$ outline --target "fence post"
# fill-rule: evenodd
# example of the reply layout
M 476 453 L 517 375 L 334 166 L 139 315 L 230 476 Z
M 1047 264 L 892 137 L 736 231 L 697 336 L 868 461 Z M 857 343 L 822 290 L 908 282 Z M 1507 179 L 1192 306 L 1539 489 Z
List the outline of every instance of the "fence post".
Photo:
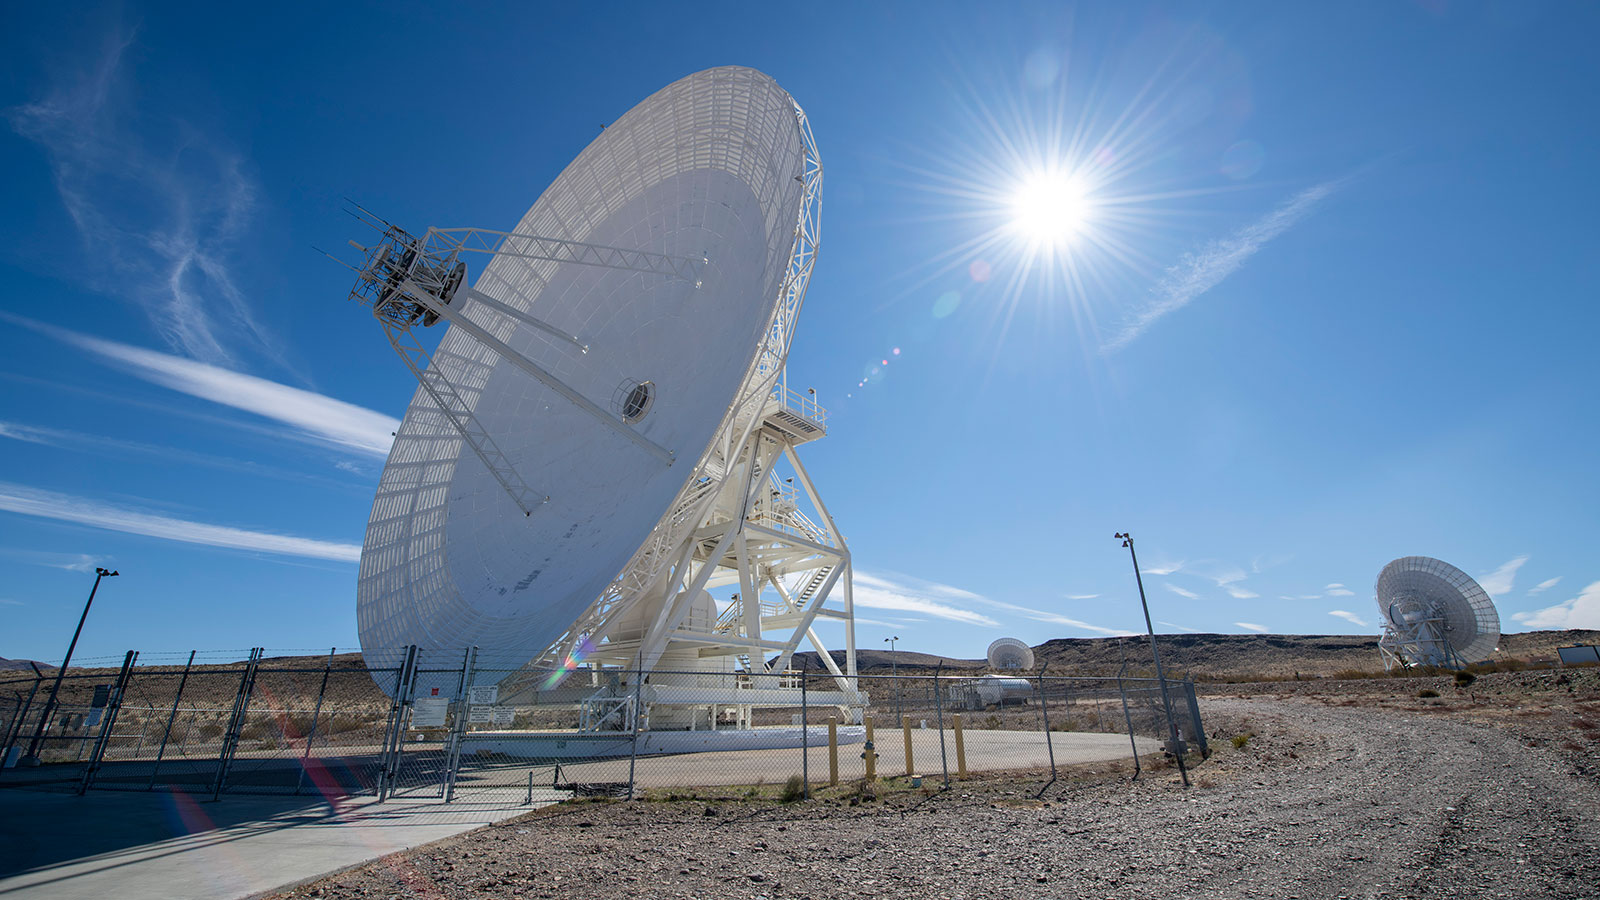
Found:
M 933 691 L 937 714 L 941 755 L 941 767 L 945 789 L 949 790 L 950 784 L 948 761 L 944 732 L 944 722 L 942 712 L 942 700 L 940 688 L 940 678 L 942 674 L 943 661 L 937 667 L 933 683 Z
M 838 785 L 838 751 L 837 728 L 838 719 L 836 715 L 830 715 L 828 722 L 830 775 L 829 780 L 830 787 Z
M 331 666 L 337 650 L 336 646 L 331 648 L 317 699 L 314 706 L 313 719 L 306 738 L 306 742 L 302 758 L 302 765 L 294 792 L 297 796 L 301 791 L 306 773 L 313 742 L 317 732 L 320 716 L 320 710 L 323 703 L 331 672 Z
M 810 800 L 809 771 L 809 721 L 807 664 L 802 662 L 801 683 L 802 715 L 801 724 L 802 752 L 802 780 L 803 788 L 802 793 L 803 799 Z
M 265 649 L 258 647 L 252 649 L 237 692 L 231 718 L 219 756 L 219 762 L 214 783 L 213 800 L 219 799 L 246 720 L 257 668 Z
M 9 757 L 11 749 L 20 736 L 38 689 L 44 679 L 43 673 L 39 670 L 37 664 L 30 662 L 35 672 L 35 678 L 34 683 L 28 695 L 26 703 L 20 704 L 20 710 L 13 727 L 9 729 L 3 750 L 0 750 L 0 759 Z
M 131 650 L 126 653 L 123 665 L 107 703 L 94 749 L 84 772 L 77 792 L 81 797 L 92 784 L 94 777 L 97 772 L 114 726 L 128 682 L 131 678 L 133 666 L 139 653 Z
M 1191 715 L 1191 724 L 1192 736 L 1199 745 L 1202 759 L 1209 759 L 1209 748 L 1198 705 L 1195 684 L 1191 674 L 1186 680 L 1187 699 Z
M 1117 683 L 1127 726 L 1135 769 L 1133 778 L 1136 779 L 1143 773 L 1133 729 L 1122 672 L 1126 669 L 1127 664 L 1125 660 L 1117 678 Z
M 962 717 L 961 713 L 954 713 L 953 718 L 954 737 L 958 768 L 958 780 L 966 780 L 968 776 L 964 746 L 964 737 Z
M 0 759 L 4 758 L 4 750 L 9 748 L 11 734 L 22 713 L 23 705 L 22 693 L 18 690 L 14 697 L 14 709 L 13 716 L 7 721 L 4 740 L 0 742 Z
M 153 790 L 158 778 L 159 767 L 164 757 L 164 752 L 169 741 L 171 731 L 180 707 L 180 702 L 197 651 L 192 650 L 175 693 L 173 706 L 164 730 L 162 739 L 158 754 L 153 764 L 151 778 L 147 790 Z
M 1045 680 L 1045 672 L 1048 667 L 1048 662 L 1040 670 L 1038 677 L 1039 683 L 1040 709 L 1043 728 L 1051 769 L 1051 780 L 1041 789 L 1041 793 L 1057 780 L 1057 770 L 1054 755 L 1052 737 L 1048 717 L 1048 703 L 1047 684 Z
M 912 779 L 915 775 L 911 727 L 909 719 L 902 717 L 901 721 L 903 734 L 905 763 L 905 776 Z
M 865 729 L 865 738 L 862 756 L 864 763 L 864 777 L 866 782 L 869 786 L 874 783 L 876 778 L 876 761 L 877 755 L 875 747 L 874 717 L 868 715 L 863 717 Z
M 475 646 L 466 651 L 463 661 L 463 671 L 458 690 L 456 709 L 456 717 L 452 724 L 449 749 L 447 755 L 444 790 L 444 799 L 447 804 L 453 800 L 460 756 L 466 730 L 467 720 L 468 693 L 471 688 L 478 648 Z
M 408 692 L 414 680 L 414 673 L 418 649 L 417 645 L 409 645 L 401 668 L 397 674 L 397 684 L 391 703 L 390 719 L 386 724 L 384 744 L 380 752 L 380 770 L 378 784 L 378 802 L 382 802 L 392 793 L 393 783 L 398 767 L 398 753 L 406 711 L 409 704 Z
M 635 693 L 631 718 L 632 743 L 630 751 L 629 780 L 629 788 L 628 799 L 632 800 L 635 796 L 635 785 L 636 767 L 642 710 L 642 689 L 643 675 L 641 671 L 636 670 L 633 674 L 634 689 Z

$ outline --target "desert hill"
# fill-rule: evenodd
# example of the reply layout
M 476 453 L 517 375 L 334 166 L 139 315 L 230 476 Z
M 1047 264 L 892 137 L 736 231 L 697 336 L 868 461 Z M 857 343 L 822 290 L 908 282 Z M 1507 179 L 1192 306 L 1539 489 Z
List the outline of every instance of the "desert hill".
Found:
M 1191 675 L 1199 680 L 1238 681 L 1330 677 L 1337 674 L 1382 672 L 1376 635 L 1157 634 L 1164 664 L 1177 675 Z M 1052 639 L 1034 647 L 1037 662 L 1054 675 L 1115 675 L 1127 661 L 1127 675 L 1151 673 L 1148 639 L 1142 635 L 1121 637 Z M 941 665 L 951 673 L 986 669 L 983 658 L 955 658 L 911 651 L 864 649 L 857 652 L 857 670 L 863 674 L 927 674 Z M 1557 665 L 1556 648 L 1578 644 L 1600 645 L 1600 630 L 1562 630 L 1502 635 L 1499 658 L 1538 667 Z M 34 676 L 26 661 L 0 659 L 0 682 L 32 681 Z M 319 672 L 329 661 L 326 655 L 268 658 L 279 668 L 286 666 Z M 339 671 L 365 668 L 360 653 L 336 656 L 332 665 Z M 822 668 L 815 652 L 796 652 L 793 666 L 816 671 Z M 241 661 L 196 666 L 196 671 L 242 670 Z M 115 674 L 116 668 L 84 669 L 74 665 L 69 671 Z M 832 657 L 842 666 L 844 652 L 835 650 Z M 52 673 L 55 667 L 41 663 L 40 669 Z
M 1368 635 L 1198 634 L 1160 634 L 1156 637 L 1166 666 L 1199 679 L 1223 680 L 1269 678 L 1326 677 L 1345 672 L 1371 672 L 1383 670 L 1376 636 Z M 1054 674 L 1116 674 L 1126 658 L 1129 674 L 1152 669 L 1146 636 L 1103 638 L 1057 638 L 1034 647 L 1036 660 Z M 1590 630 L 1534 631 L 1503 636 L 1500 643 L 1501 656 L 1534 665 L 1556 665 L 1556 647 L 1600 643 L 1600 631 Z M 886 674 L 893 668 L 921 673 L 944 663 L 946 670 L 979 669 L 986 665 L 982 659 L 957 659 L 907 651 L 893 653 L 877 649 L 857 651 L 857 670 L 865 674 Z M 814 652 L 795 654 L 795 666 L 816 668 L 821 665 Z M 835 659 L 842 662 L 842 651 L 832 651 Z

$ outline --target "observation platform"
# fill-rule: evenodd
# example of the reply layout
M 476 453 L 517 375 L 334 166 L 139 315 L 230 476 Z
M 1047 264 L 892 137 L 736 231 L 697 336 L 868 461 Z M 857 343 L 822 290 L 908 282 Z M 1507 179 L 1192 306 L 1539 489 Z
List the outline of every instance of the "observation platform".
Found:
M 826 410 L 817 403 L 814 393 L 810 392 L 803 394 L 794 391 L 780 383 L 771 393 L 763 413 L 763 425 L 786 436 L 792 444 L 798 445 L 826 436 Z

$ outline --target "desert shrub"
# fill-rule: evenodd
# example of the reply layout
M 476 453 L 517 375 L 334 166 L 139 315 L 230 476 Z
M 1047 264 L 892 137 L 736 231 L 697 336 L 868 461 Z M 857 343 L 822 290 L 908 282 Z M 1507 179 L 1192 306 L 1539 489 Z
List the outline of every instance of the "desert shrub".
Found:
M 1466 687 L 1472 684 L 1476 680 L 1477 676 L 1471 672 L 1463 670 L 1455 673 L 1454 679 L 1457 687 Z
M 241 729 L 240 736 L 247 741 L 274 739 L 278 733 L 275 723 L 269 719 L 255 719 L 250 721 Z
M 1231 745 L 1236 749 L 1240 749 L 1244 748 L 1253 736 L 1253 733 L 1242 733 L 1231 737 Z
M 779 796 L 780 802 L 791 803 L 801 799 L 804 795 L 804 783 L 800 775 L 796 774 L 790 776 L 783 786 Z
M 1416 697 L 1425 699 L 1428 698 L 1436 698 L 1440 696 L 1439 692 L 1431 689 L 1423 689 L 1417 693 Z
M 1002 722 L 999 716 L 991 714 L 985 720 L 983 727 L 990 730 L 997 730 L 1001 728 Z

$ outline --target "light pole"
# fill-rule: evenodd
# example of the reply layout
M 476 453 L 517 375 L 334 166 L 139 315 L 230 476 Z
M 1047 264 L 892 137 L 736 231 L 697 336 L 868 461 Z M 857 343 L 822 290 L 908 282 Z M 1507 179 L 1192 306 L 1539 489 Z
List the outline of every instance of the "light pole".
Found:
M 27 755 L 20 761 L 20 765 L 37 766 L 41 763 L 38 755 L 46 726 L 55 709 L 59 689 L 81 633 L 94 598 L 101 580 L 106 577 L 117 577 L 120 572 L 96 567 L 96 578 L 75 631 L 40 718 Z
M 896 726 L 900 727 L 902 714 L 900 696 L 900 688 L 897 678 L 897 658 L 894 654 L 895 644 L 899 640 L 898 636 L 892 636 L 884 639 L 885 643 L 890 643 L 891 647 L 891 677 L 895 686 L 897 718 Z
M 1123 540 L 1123 546 L 1129 549 L 1134 569 L 1155 666 L 1157 678 L 1169 729 L 1169 748 L 1177 762 L 1184 786 L 1189 786 L 1186 768 L 1180 748 L 1178 736 L 1167 686 L 1145 594 L 1132 537 L 1130 533 L 1116 533 L 1113 538 Z

